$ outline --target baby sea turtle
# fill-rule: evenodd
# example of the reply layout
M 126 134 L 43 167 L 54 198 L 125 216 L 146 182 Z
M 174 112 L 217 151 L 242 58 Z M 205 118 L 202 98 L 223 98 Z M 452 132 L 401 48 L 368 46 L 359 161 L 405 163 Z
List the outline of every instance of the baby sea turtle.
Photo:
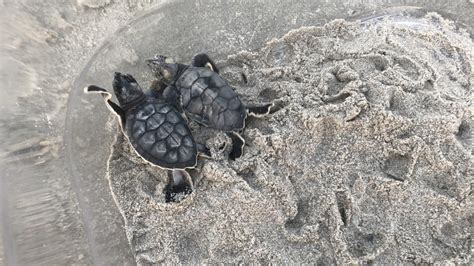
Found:
M 240 157 L 243 152 L 244 140 L 240 134 L 245 127 L 245 120 L 250 115 L 259 117 L 269 113 L 273 103 L 264 104 L 256 106 L 247 106 L 243 104 L 234 88 L 229 85 L 226 80 L 221 77 L 215 63 L 205 54 L 198 54 L 193 57 L 191 65 L 186 65 L 174 62 L 165 56 L 161 55 L 157 55 L 152 59 L 147 60 L 148 64 L 151 68 L 154 74 L 164 86 L 153 92 L 156 97 L 163 97 L 183 108 L 188 117 L 202 125 L 224 131 L 232 138 L 233 142 L 232 152 L 228 155 L 232 159 Z
M 190 176 L 184 169 L 196 167 L 197 161 L 198 149 L 207 153 L 204 147 L 196 143 L 186 121 L 178 111 L 164 99 L 151 97 L 144 93 L 135 79 L 130 75 L 116 72 L 113 81 L 113 88 L 119 104 L 111 102 L 112 95 L 105 89 L 92 85 L 85 88 L 85 93 L 97 93 L 102 95 L 107 106 L 119 119 L 120 127 L 135 152 L 148 163 L 170 171 L 171 181 L 167 191 L 167 201 L 172 200 L 172 194 L 181 192 L 190 193 L 192 189 L 192 182 Z

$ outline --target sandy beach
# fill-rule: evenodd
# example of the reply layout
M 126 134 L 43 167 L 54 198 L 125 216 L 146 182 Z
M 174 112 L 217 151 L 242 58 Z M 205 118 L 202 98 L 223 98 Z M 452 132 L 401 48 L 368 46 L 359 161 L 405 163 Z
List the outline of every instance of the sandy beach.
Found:
M 474 2 L 470 0 L 449 1 L 302 1 L 266 0 L 259 1 L 53 0 L 49 1 L 0 1 L 0 241 L 0 265 L 117 265 L 249 263 L 262 264 L 472 264 L 473 192 L 473 109 L 472 105 Z M 146 89 L 153 79 L 145 61 L 156 53 L 166 54 L 185 64 L 198 52 L 207 52 L 216 60 L 222 74 L 248 104 L 275 102 L 271 114 L 261 118 L 249 118 L 243 136 L 246 141 L 244 156 L 234 161 L 228 159 L 230 139 L 223 133 L 190 123 L 195 139 L 211 148 L 212 159 L 200 159 L 197 168 L 190 171 L 194 186 L 193 193 L 174 203 L 165 203 L 166 172 L 146 164 L 134 153 L 119 131 L 117 122 L 98 97 L 84 95 L 83 87 L 94 83 L 110 90 L 114 70 L 133 74 Z
M 415 25 L 409 25 L 392 20 L 358 22 L 334 21 L 322 27 L 307 27 L 293 30 L 257 51 L 237 53 L 221 63 L 223 74 L 248 103 L 273 101 L 277 106 L 269 116 L 262 118 L 250 118 L 243 137 L 247 140 L 243 157 L 233 161 L 227 158 L 229 150 L 219 150 L 230 141 L 223 133 L 206 129 L 192 123 L 196 138 L 211 147 L 213 159 L 203 159 L 197 169 L 193 170 L 194 192 L 179 203 L 165 203 L 164 192 L 167 181 L 167 172 L 145 164 L 135 156 L 120 132 L 114 144 L 108 166 L 108 177 L 114 198 L 124 218 L 127 235 L 139 264 L 160 263 L 269 263 L 298 264 L 311 263 L 332 264 L 373 263 L 377 264 L 424 263 L 467 263 L 471 260 L 472 192 L 472 106 L 471 89 L 473 54 L 473 43 L 468 35 L 457 32 L 453 24 L 436 14 L 429 14 Z

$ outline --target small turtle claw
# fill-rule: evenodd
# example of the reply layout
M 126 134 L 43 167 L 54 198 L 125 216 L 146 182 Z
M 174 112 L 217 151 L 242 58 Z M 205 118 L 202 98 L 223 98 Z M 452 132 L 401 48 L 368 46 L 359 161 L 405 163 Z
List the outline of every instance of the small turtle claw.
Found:
M 192 189 L 187 186 L 181 185 L 182 186 L 170 187 L 165 190 L 165 202 L 167 203 L 171 203 L 175 202 L 178 203 L 185 198 L 185 196 L 190 194 L 192 193 Z

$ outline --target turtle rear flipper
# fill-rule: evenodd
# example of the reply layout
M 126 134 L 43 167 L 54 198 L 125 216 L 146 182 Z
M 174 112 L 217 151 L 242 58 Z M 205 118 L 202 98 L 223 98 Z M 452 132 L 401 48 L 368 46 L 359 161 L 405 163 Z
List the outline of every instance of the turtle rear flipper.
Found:
M 241 135 L 235 132 L 228 132 L 226 133 L 232 140 L 232 148 L 230 153 L 229 154 L 229 158 L 232 160 L 234 160 L 242 156 L 243 152 L 244 144 L 245 146 L 245 141 Z
M 111 102 L 112 95 L 105 89 L 94 85 L 90 85 L 90 86 L 84 88 L 84 93 L 91 94 L 101 94 L 103 97 L 107 107 L 111 111 L 120 118 L 122 128 L 125 124 L 126 119 L 125 115 L 125 111 L 118 105 L 112 101 Z
M 213 71 L 217 73 L 219 73 L 219 71 L 217 67 L 213 61 L 207 54 L 203 53 L 201 53 L 194 55 L 194 57 L 192 59 L 191 65 L 195 67 L 206 67 Z
M 247 106 L 247 110 L 249 115 L 256 117 L 262 117 L 269 114 L 271 110 L 271 109 L 274 105 L 274 103 L 266 103 L 268 104 L 254 105 Z
M 183 197 L 185 195 L 192 193 L 193 189 L 193 184 L 192 179 L 188 172 L 184 170 L 176 170 L 168 171 L 169 183 L 165 189 L 165 202 L 179 202 Z
M 204 144 L 196 142 L 197 151 L 201 157 L 210 158 L 208 159 L 212 158 L 211 152 L 210 152 L 209 148 L 204 145 Z

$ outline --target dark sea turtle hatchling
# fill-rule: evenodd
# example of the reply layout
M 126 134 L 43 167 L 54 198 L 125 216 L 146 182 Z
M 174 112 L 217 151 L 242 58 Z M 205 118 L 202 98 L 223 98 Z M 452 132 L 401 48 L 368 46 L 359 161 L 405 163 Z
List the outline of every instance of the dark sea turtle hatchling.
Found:
M 105 89 L 92 85 L 85 88 L 85 93 L 98 93 L 103 96 L 107 106 L 112 112 L 118 116 L 121 130 L 129 141 L 134 151 L 147 162 L 158 167 L 172 171 L 171 186 L 167 191 L 179 192 L 180 189 L 185 190 L 181 192 L 190 192 L 192 185 L 191 179 L 185 169 L 196 167 L 197 161 L 198 147 L 204 150 L 202 146 L 198 145 L 194 140 L 186 121 L 178 111 L 164 99 L 156 98 L 146 95 L 133 77 L 128 74 L 123 74 L 116 72 L 113 81 L 113 88 L 119 104 L 117 104 L 111 101 L 112 95 Z M 167 199 L 171 196 L 167 194 Z
M 199 54 L 194 56 L 190 66 L 173 62 L 168 58 L 161 55 L 157 55 L 152 59 L 147 60 L 148 64 L 151 68 L 155 75 L 164 86 L 159 89 L 154 91 L 154 96 L 166 98 L 170 102 L 174 102 L 184 110 L 189 118 L 203 125 L 226 132 L 233 139 L 233 146 L 229 158 L 234 159 L 240 157 L 243 152 L 244 140 L 239 133 L 243 131 L 246 119 L 248 115 L 261 116 L 269 113 L 272 103 L 255 106 L 247 106 L 243 104 L 234 88 L 229 85 L 226 80 L 219 75 L 219 72 L 213 61 L 205 54 Z

